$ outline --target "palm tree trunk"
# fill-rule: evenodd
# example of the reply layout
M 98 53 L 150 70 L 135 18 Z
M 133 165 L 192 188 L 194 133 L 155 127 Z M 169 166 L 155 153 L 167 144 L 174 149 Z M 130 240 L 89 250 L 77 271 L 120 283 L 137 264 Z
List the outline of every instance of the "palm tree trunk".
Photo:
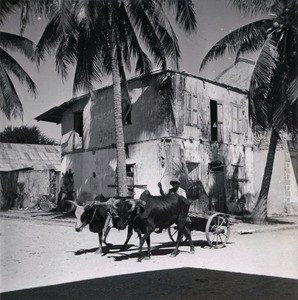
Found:
M 276 149 L 279 138 L 279 134 L 276 130 L 272 129 L 267 157 L 266 164 L 263 177 L 261 188 L 257 203 L 252 213 L 252 219 L 254 223 L 261 222 L 263 222 L 267 217 L 267 203 L 269 191 L 272 175 L 273 168 Z
M 114 119 L 115 127 L 116 145 L 117 167 L 116 173 L 117 181 L 117 192 L 118 196 L 124 197 L 128 195 L 128 190 L 126 176 L 126 159 L 124 138 L 122 118 L 122 110 L 121 87 L 121 80 L 118 66 L 115 54 L 113 50 L 115 47 L 111 47 L 112 72 L 113 86 L 114 108 Z M 113 32 L 112 35 L 111 42 L 113 46 L 115 41 Z

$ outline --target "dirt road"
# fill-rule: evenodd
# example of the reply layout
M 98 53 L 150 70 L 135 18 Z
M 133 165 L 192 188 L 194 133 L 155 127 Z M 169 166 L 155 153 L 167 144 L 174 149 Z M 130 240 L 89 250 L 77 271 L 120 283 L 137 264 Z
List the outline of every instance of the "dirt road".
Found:
M 1 292 L 19 290 L 37 287 L 44 287 L 63 283 L 104 278 L 118 275 L 131 274 L 130 281 L 138 273 L 153 271 L 157 271 L 150 281 L 154 282 L 158 278 L 169 278 L 175 274 L 186 279 L 189 271 L 179 273 L 179 270 L 190 270 L 204 272 L 211 270 L 229 272 L 230 275 L 238 273 L 270 276 L 273 288 L 275 285 L 274 280 L 283 278 L 298 279 L 297 255 L 298 251 L 298 230 L 291 230 L 243 235 L 232 233 L 227 247 L 222 249 L 210 249 L 207 245 L 205 235 L 197 231 L 193 235 L 196 253 L 190 255 L 188 246 L 180 246 L 181 253 L 176 258 L 171 258 L 170 254 L 174 246 L 170 241 L 166 232 L 152 235 L 152 245 L 155 249 L 151 260 L 145 260 L 141 263 L 137 263 L 137 235 L 132 236 L 129 251 L 118 252 L 126 237 L 126 231 L 119 232 L 113 228 L 107 241 L 113 244 L 108 254 L 102 256 L 94 253 L 97 246 L 97 236 L 86 229 L 79 234 L 69 225 L 67 226 L 1 219 Z M 237 289 L 237 281 L 243 276 L 238 274 L 231 282 Z M 176 293 L 177 298 L 172 295 L 172 299 L 195 299 L 190 297 L 183 297 Z M 285 280 L 287 284 L 293 284 L 297 286 L 297 280 Z M 166 276 L 160 274 L 172 269 L 177 269 Z M 124 296 L 127 286 L 117 292 Z M 114 299 L 107 294 L 103 299 Z M 133 297 L 122 297 L 122 299 L 135 299 Z M 109 293 L 113 292 L 113 285 L 111 285 Z M 162 299 L 169 299 L 166 294 Z M 227 291 L 229 287 L 222 287 Z M 204 299 L 218 299 L 208 297 Z M 81 299 L 94 299 L 90 297 Z M 226 277 L 219 274 L 215 275 Z M 172 279 L 172 283 L 176 281 Z

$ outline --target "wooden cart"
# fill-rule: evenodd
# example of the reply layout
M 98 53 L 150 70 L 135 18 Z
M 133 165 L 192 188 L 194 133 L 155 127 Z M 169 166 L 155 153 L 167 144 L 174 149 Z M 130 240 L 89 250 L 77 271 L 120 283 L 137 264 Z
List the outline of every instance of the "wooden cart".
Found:
M 208 212 L 199 212 L 192 210 L 189 211 L 187 225 L 190 230 L 200 231 L 205 232 L 207 241 L 211 248 L 220 248 L 225 247 L 230 235 L 230 224 L 229 220 L 228 215 L 218 212 L 206 211 Z M 177 227 L 174 225 L 168 228 L 168 233 L 170 238 L 174 243 L 177 239 Z M 183 237 L 182 242 L 186 241 L 186 237 Z

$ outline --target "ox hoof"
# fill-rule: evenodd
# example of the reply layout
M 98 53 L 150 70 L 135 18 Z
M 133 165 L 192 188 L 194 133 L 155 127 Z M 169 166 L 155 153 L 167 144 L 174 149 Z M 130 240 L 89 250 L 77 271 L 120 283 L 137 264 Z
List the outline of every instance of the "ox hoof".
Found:
M 178 255 L 175 253 L 171 253 L 170 257 L 176 257 Z
M 104 252 L 101 250 L 96 250 L 94 253 L 98 255 L 102 254 Z
M 150 260 L 152 258 L 150 256 L 146 256 L 145 255 L 144 260 Z
M 191 249 L 190 254 L 194 254 L 195 252 L 196 251 L 192 250 Z
M 140 258 L 142 257 L 138 258 L 137 262 L 142 262 L 142 258 Z

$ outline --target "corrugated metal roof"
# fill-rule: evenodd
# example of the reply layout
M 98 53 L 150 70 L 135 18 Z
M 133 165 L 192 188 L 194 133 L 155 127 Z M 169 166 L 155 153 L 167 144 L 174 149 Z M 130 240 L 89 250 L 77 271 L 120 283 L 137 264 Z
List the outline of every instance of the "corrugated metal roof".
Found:
M 60 172 L 61 166 L 61 147 L 54 145 L 40 145 L 24 144 L 4 143 L 0 143 L 0 171 L 6 172 L 9 171 L 32 168 L 35 170 L 46 170 L 53 169 Z

